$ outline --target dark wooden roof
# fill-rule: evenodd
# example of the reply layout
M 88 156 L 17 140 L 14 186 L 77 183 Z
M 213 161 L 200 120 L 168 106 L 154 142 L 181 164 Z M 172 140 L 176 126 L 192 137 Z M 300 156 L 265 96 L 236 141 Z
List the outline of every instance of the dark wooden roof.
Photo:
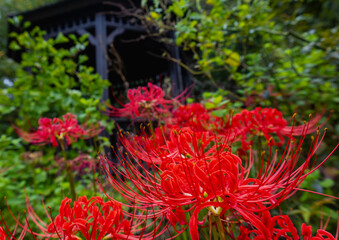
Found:
M 103 0 L 65 0 L 56 3 L 47 5 L 36 9 L 20 13 L 14 14 L 9 14 L 8 17 L 18 16 L 19 15 L 23 16 L 24 21 L 30 21 L 33 25 L 37 25 L 44 30 L 47 30 L 47 36 L 54 27 L 56 31 L 61 32 L 61 29 L 56 29 L 56 27 L 60 27 L 60 26 L 64 28 L 71 24 L 75 20 L 85 22 L 94 21 L 94 15 L 98 13 L 105 13 L 112 17 L 118 17 L 119 19 L 123 19 L 123 14 L 127 15 L 128 12 L 123 13 L 121 10 L 121 7 L 128 9 L 135 8 L 140 8 L 140 0 L 109 0 L 111 1 Z M 16 31 L 11 24 L 9 26 L 9 32 Z
M 39 8 L 24 12 L 13 14 L 9 14 L 8 17 L 11 17 L 19 15 L 23 16 L 25 20 L 30 21 L 33 23 L 41 21 L 44 21 L 56 18 L 60 18 L 60 16 L 64 16 L 75 12 L 78 14 L 81 10 L 87 13 L 92 12 L 92 13 L 100 11 L 112 11 L 115 7 L 109 3 L 113 2 L 115 6 L 116 5 L 121 5 L 127 8 L 140 7 L 140 0 L 116 0 L 112 1 L 104 0 L 64 0 L 55 3 L 46 5 Z

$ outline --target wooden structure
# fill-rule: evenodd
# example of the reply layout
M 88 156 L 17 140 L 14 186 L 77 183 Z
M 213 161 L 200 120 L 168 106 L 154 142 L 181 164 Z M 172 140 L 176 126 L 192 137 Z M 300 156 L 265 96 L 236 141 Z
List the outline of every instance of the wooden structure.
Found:
M 164 51 L 168 52 L 172 58 L 179 59 L 180 51 L 176 46 L 163 44 L 153 39 L 140 36 L 147 36 L 144 27 L 140 24 L 136 18 L 121 15 L 121 7 L 128 9 L 140 7 L 140 0 L 110 0 L 115 4 L 111 4 L 106 0 L 65 0 L 30 11 L 18 14 L 23 16 L 24 21 L 30 21 L 34 27 L 36 25 L 47 32 L 46 38 L 56 37 L 60 32 L 66 35 L 71 33 L 79 35 L 89 34 L 89 38 L 90 46 L 85 50 L 84 54 L 88 55 L 90 60 L 89 64 L 95 67 L 96 71 L 101 75 L 103 79 L 109 79 L 113 89 L 106 89 L 103 95 L 104 100 L 110 99 L 114 103 L 114 98 L 111 93 L 123 93 L 127 86 L 131 88 L 138 86 L 146 85 L 149 80 L 159 84 L 160 81 L 166 77 L 171 79 L 172 95 L 177 97 L 189 84 L 189 78 L 179 65 L 161 57 Z M 18 59 L 14 52 L 10 52 L 9 56 Z M 121 69 L 116 72 L 117 66 Z M 10 32 L 14 28 L 9 28 Z

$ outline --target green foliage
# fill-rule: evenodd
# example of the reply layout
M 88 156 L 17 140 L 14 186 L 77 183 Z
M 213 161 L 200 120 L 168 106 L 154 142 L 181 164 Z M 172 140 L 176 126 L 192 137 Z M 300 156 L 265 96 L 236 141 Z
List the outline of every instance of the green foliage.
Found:
M 23 50 L 20 66 L 17 70 L 16 77 L 12 87 L 5 88 L 1 90 L 0 95 L 1 102 L 0 109 L 0 116 L 5 117 L 9 116 L 16 119 L 14 123 L 22 127 L 36 126 L 37 122 L 40 117 L 59 117 L 68 112 L 75 114 L 79 117 L 80 122 L 87 122 L 91 123 L 101 121 L 102 125 L 106 125 L 107 116 L 101 115 L 102 106 L 100 102 L 103 91 L 110 83 L 106 80 L 102 80 L 99 74 L 94 73 L 94 69 L 84 64 L 87 60 L 87 56 L 81 54 L 81 51 L 85 49 L 87 45 L 87 36 L 83 36 L 79 38 L 73 35 L 66 37 L 60 34 L 54 39 L 45 40 L 44 37 L 45 32 L 41 31 L 37 26 L 31 31 L 26 31 L 20 34 L 11 32 L 10 36 L 15 39 L 9 44 L 12 50 Z M 72 45 L 70 48 L 61 48 L 62 43 Z
M 302 216 L 302 221 L 308 224 L 312 224 L 313 226 L 317 226 L 318 222 L 313 220 L 318 216 L 323 216 L 325 220 L 330 217 L 334 219 L 332 219 L 333 228 L 337 227 L 336 226 L 336 221 L 338 221 L 338 217 L 333 208 L 335 205 L 335 200 L 332 198 L 326 197 L 312 193 L 304 192 L 299 195 L 299 201 L 295 207 L 291 214 L 298 214 Z M 336 183 L 330 178 L 323 178 L 319 170 L 316 170 L 307 177 L 302 184 L 301 188 L 329 195 L 336 196 L 332 189 Z
M 159 27 L 159 32 L 176 31 L 176 44 L 194 55 L 195 62 L 187 67 L 192 74 L 200 74 L 200 80 L 210 79 L 215 87 L 231 90 L 236 94 L 246 107 L 259 105 L 264 106 L 277 106 L 288 115 L 292 115 L 295 110 L 303 111 L 311 109 L 335 109 L 339 99 L 336 93 L 339 89 L 338 82 L 338 42 L 339 28 L 334 24 L 337 19 L 335 12 L 339 11 L 339 5 L 327 0 L 317 1 L 310 3 L 303 1 L 261 1 L 189 0 L 173 1 L 171 5 L 166 1 L 157 0 L 148 10 L 148 24 Z M 324 18 L 325 14 L 332 17 L 328 19 Z
M 0 126 L 1 132 L 6 133 L 0 137 L 0 198 L 7 197 L 7 201 L 13 212 L 17 213 L 25 208 L 25 196 L 29 197 L 34 204 L 41 205 L 41 198 L 49 206 L 57 210 L 64 193 L 68 196 L 69 184 L 63 169 L 56 161 L 61 158 L 61 150 L 47 146 L 35 146 L 27 145 L 14 134 L 10 124 L 14 124 L 26 130 L 36 129 L 39 118 L 44 117 L 52 118 L 61 116 L 67 113 L 76 114 L 80 123 L 94 124 L 99 123 L 110 132 L 113 125 L 101 111 L 104 107 L 101 101 L 103 91 L 110 83 L 106 80 L 101 79 L 100 75 L 95 73 L 92 67 L 85 65 L 88 57 L 80 53 L 87 47 L 87 35 L 78 38 L 74 35 L 64 36 L 60 34 L 54 39 L 44 40 L 45 33 L 36 27 L 29 31 L 30 24 L 24 23 L 22 27 L 26 30 L 21 33 L 11 33 L 10 36 L 14 39 L 10 44 L 10 49 L 22 52 L 21 61 L 16 73 L 16 77 L 12 81 L 12 86 L 7 86 L 0 89 Z M 109 144 L 109 140 L 104 137 L 97 137 L 92 140 L 80 140 L 67 148 L 67 157 L 70 161 L 81 153 L 90 155 L 95 159 L 98 151 L 102 151 L 103 146 Z M 79 176 L 75 176 L 76 190 L 79 195 L 92 195 L 92 174 L 83 174 Z M 20 24 L 20 18 L 14 18 L 11 24 Z M 36 209 L 41 216 L 45 216 L 42 207 Z M 5 202 L 1 201 L 0 209 L 6 208 Z M 93 143 L 102 143 L 99 147 L 90 145 Z M 62 46 L 71 46 L 66 48 Z
M 196 67 L 198 71 L 210 72 L 216 66 L 223 66 L 230 70 L 240 65 L 240 55 L 232 50 L 231 42 L 226 41 L 225 35 L 227 32 L 225 28 L 225 23 L 231 16 L 231 11 L 227 8 L 224 7 L 223 1 L 207 1 L 204 5 L 204 10 L 203 11 L 199 1 L 181 0 L 179 1 L 174 1 L 167 9 L 159 8 L 156 3 L 150 11 L 150 18 L 160 29 L 173 18 L 173 14 L 178 19 L 172 27 L 175 29 L 176 35 L 176 41 L 177 45 L 181 46 L 186 50 L 190 50 L 194 53 L 194 57 L 196 61 Z M 160 6 L 166 6 L 164 3 Z
M 42 203 L 42 199 L 46 206 L 50 206 L 56 212 L 65 193 L 69 192 L 69 185 L 65 176 L 62 171 L 54 161 L 54 157 L 58 153 L 53 149 L 48 149 L 40 147 L 33 152 L 25 152 L 20 139 L 16 139 L 2 135 L 0 138 L 0 198 L 0 210 L 7 209 L 6 203 L 15 214 L 26 208 L 26 202 L 25 197 L 29 197 L 31 204 L 35 204 L 34 210 L 37 211 L 38 215 L 47 220 Z M 90 182 L 91 178 L 89 175 L 81 176 L 81 181 L 77 181 L 76 188 L 79 195 L 92 195 Z M 4 217 L 8 222 L 9 226 L 14 226 L 15 224 L 8 211 L 3 211 Z M 2 200 L 6 197 L 6 202 Z
M 15 75 L 17 64 L 12 60 L 6 56 L 6 52 L 8 35 L 8 14 L 12 14 L 29 10 L 36 8 L 40 6 L 56 2 L 56 0 L 0 0 L 0 59 L 0 86 L 1 88 L 5 86 L 4 81 L 7 81 L 9 79 L 14 79 Z
M 4 51 L 6 47 L 7 41 L 7 14 L 15 13 L 20 12 L 27 11 L 38 7 L 44 5 L 51 3 L 56 2 L 56 0 L 0 0 L 0 27 L 0 51 Z

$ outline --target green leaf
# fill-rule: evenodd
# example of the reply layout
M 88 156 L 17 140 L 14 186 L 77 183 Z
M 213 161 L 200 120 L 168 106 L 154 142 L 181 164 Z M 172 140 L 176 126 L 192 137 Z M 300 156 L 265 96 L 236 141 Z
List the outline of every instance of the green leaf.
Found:
M 206 99 L 208 99 L 212 97 L 212 93 L 208 92 L 204 92 L 203 94 L 203 98 Z
M 233 67 L 238 67 L 240 64 L 240 55 L 237 53 L 227 49 L 224 49 L 224 53 L 226 54 L 226 58 L 225 63 Z
M 194 103 L 194 98 L 187 98 L 186 100 L 188 104 Z
M 306 207 L 302 205 L 300 205 L 299 208 L 301 209 L 301 213 L 306 223 L 309 223 L 311 215 L 311 213 L 309 209 L 309 208 Z
M 9 46 L 10 49 L 17 51 L 17 50 L 21 50 L 21 48 L 17 42 L 13 41 L 12 41 Z
M 31 23 L 29 21 L 25 21 L 27 22 L 24 22 L 23 28 L 26 29 L 31 26 Z
M 218 117 L 222 118 L 226 116 L 227 116 L 228 110 L 224 109 L 219 109 L 221 110 L 216 110 L 212 112 L 213 115 Z
M 142 0 L 141 3 L 141 7 L 146 7 L 148 0 Z
M 211 109 L 215 108 L 215 104 L 210 102 L 206 102 L 205 105 L 206 109 Z
M 328 178 L 320 182 L 320 185 L 325 188 L 330 188 L 334 186 L 335 184 L 335 182 L 331 179 Z
M 56 38 L 55 41 L 56 45 L 57 44 L 65 43 L 69 41 L 67 37 L 66 37 L 61 33 L 59 33 Z
M 179 5 L 179 3 L 177 2 L 173 2 L 172 6 L 170 8 L 178 17 L 182 17 L 184 16 L 184 12 L 183 11 Z
M 222 96 L 219 95 L 219 96 L 214 97 L 213 102 L 216 106 L 217 105 L 223 100 Z
M 153 19 L 158 20 L 161 16 L 161 15 L 157 13 L 154 11 L 153 10 L 150 14 Z

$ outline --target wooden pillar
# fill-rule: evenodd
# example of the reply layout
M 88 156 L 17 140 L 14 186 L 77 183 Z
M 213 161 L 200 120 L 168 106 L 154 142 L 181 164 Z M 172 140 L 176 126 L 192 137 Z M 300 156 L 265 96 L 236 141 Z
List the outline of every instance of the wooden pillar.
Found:
M 173 93 L 174 97 L 180 95 L 184 90 L 184 86 L 181 67 L 178 63 L 171 61 L 170 66 L 170 76 L 172 84 L 173 89 Z M 176 45 L 171 45 L 170 49 L 171 55 L 171 57 L 175 59 L 180 60 L 180 54 L 179 49 Z M 172 31 L 171 36 L 175 44 L 175 33 L 173 32 Z
M 103 80 L 104 79 L 108 79 L 108 67 L 106 55 L 107 51 L 107 32 L 106 17 L 104 14 L 100 13 L 96 13 L 95 18 L 95 28 L 96 42 L 95 46 L 96 52 L 96 72 L 100 74 Z M 109 99 L 109 90 L 110 89 L 106 88 L 103 93 L 102 98 L 105 101 Z

